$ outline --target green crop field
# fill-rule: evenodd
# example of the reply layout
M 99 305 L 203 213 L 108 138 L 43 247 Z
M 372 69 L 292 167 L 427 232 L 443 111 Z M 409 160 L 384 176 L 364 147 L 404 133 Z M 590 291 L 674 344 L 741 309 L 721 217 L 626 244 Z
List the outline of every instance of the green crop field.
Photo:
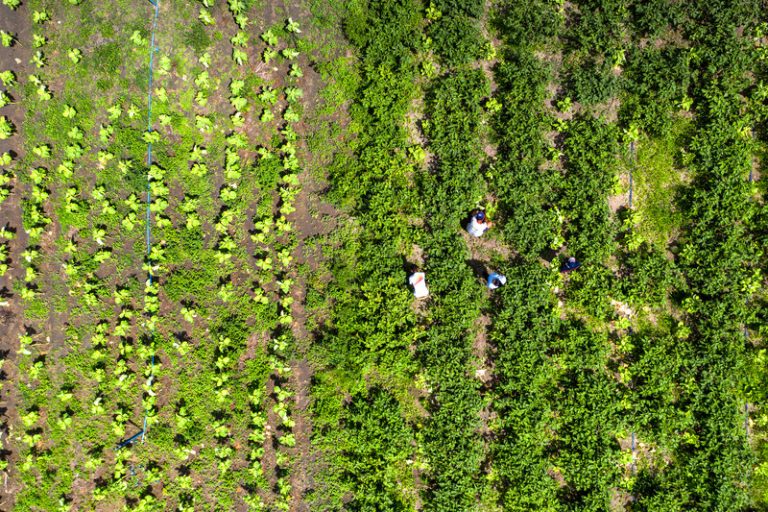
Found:
M 768 154 L 768 5 L 762 0 L 136 0 L 0 0 L 0 511 L 132 511 L 719 512 L 768 510 L 768 214 L 764 176 Z M 481 237 L 470 235 L 467 221 L 480 209 L 492 222 Z M 408 277 L 422 271 L 429 294 L 422 298 Z M 491 290 L 491 271 L 507 277 Z M 581 266 L 563 271 L 572 256 Z

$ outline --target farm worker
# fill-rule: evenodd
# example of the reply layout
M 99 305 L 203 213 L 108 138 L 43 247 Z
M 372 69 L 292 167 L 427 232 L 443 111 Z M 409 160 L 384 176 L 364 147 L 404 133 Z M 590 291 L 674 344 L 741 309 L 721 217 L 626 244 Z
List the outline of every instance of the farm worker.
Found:
M 487 281 L 487 286 L 491 291 L 498 288 L 506 283 L 506 276 L 493 272 L 488 275 Z
M 578 262 L 575 257 L 570 257 L 563 265 L 561 269 L 561 272 L 566 273 L 576 269 L 580 267 L 581 263 Z
M 481 237 L 484 233 L 492 224 L 487 218 L 485 212 L 481 210 L 475 210 L 472 214 L 469 222 L 466 229 L 472 235 L 476 237 Z
M 411 275 L 409 279 L 409 283 L 413 286 L 414 290 L 414 294 L 416 298 L 426 298 L 429 294 L 425 281 L 425 274 L 422 272 L 416 272 Z

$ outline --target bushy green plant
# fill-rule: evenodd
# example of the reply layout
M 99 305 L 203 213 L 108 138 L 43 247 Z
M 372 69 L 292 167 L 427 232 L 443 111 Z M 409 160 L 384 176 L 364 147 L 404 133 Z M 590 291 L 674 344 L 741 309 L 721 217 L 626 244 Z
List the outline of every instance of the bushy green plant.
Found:
M 484 55 L 485 42 L 479 30 L 479 20 L 468 16 L 459 14 L 455 15 L 444 16 L 429 26 L 429 35 L 433 41 L 433 46 L 436 52 L 447 65 L 456 66 L 467 63 L 480 58 Z

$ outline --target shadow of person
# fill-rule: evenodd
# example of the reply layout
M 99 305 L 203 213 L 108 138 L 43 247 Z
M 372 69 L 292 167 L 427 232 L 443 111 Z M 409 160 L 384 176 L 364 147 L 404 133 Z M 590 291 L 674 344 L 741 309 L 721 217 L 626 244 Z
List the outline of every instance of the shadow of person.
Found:
M 470 260 L 466 260 L 467 265 L 472 269 L 474 275 L 479 279 L 483 280 L 487 278 L 488 274 L 484 263 L 481 261 L 473 259 L 468 259 Z

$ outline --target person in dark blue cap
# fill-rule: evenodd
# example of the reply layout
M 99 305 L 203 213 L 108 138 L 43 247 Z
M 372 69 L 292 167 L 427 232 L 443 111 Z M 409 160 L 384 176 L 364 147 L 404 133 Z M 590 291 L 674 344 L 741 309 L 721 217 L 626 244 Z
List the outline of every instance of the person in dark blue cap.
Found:
M 575 257 L 569 257 L 567 261 L 563 265 L 560 272 L 567 273 L 577 269 L 582 265 L 578 262 Z
M 476 237 L 482 236 L 487 229 L 491 227 L 492 223 L 488 220 L 486 215 L 484 211 L 480 210 L 475 210 L 472 215 L 468 224 L 466 228 L 468 232 L 472 235 Z

